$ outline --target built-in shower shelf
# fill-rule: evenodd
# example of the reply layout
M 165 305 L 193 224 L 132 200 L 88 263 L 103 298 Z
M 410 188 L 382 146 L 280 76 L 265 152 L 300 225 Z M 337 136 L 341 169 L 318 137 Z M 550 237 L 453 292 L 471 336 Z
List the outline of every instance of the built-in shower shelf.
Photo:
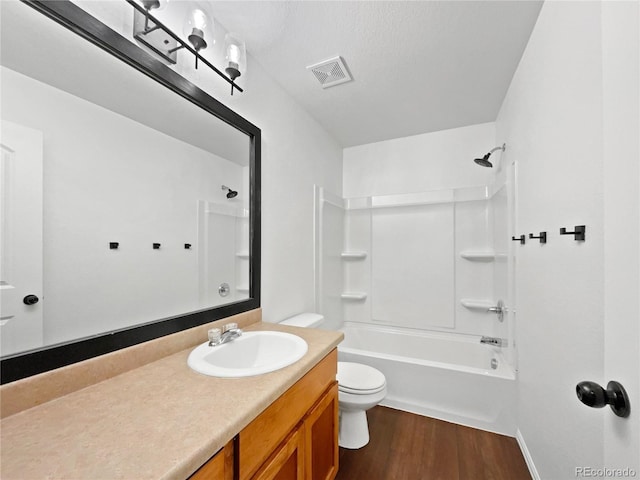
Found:
M 490 300 L 478 299 L 461 299 L 460 302 L 462 306 L 471 310 L 479 310 L 486 311 L 490 308 L 496 306 L 495 302 Z
M 363 251 L 348 251 L 346 252 L 342 252 L 341 254 L 341 258 L 344 259 L 365 259 L 367 255 L 367 253 Z
M 364 300 L 368 297 L 366 292 L 346 292 L 341 295 L 342 299 L 346 300 L 350 300 L 359 301 Z
M 467 251 L 463 251 L 459 254 L 463 258 L 472 261 L 485 262 L 489 262 L 494 261 L 497 255 L 494 251 L 473 251 L 469 250 Z
M 237 252 L 236 255 L 236 257 L 246 259 L 244 258 L 249 258 L 249 253 L 247 252 Z

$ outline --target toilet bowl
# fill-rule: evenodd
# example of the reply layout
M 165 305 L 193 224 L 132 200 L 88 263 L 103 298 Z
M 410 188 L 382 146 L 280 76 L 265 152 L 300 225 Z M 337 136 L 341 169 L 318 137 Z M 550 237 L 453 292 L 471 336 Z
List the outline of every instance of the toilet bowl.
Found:
M 366 445 L 369 441 L 369 432 L 366 411 L 379 403 L 385 398 L 387 392 L 385 376 L 378 370 L 363 364 L 348 362 L 338 362 L 338 371 L 337 375 L 339 396 L 339 413 L 340 417 L 339 438 L 339 445 L 344 448 L 351 449 L 358 449 Z
M 366 411 L 379 403 L 385 398 L 387 392 L 385 376 L 379 370 L 367 365 L 350 362 L 338 362 L 337 374 L 338 388 L 339 418 L 339 445 L 344 448 L 351 449 L 358 449 L 364 447 L 369 441 L 369 432 Z M 321 325 L 324 319 L 322 315 L 311 313 L 304 313 L 279 322 L 284 325 L 313 328 Z

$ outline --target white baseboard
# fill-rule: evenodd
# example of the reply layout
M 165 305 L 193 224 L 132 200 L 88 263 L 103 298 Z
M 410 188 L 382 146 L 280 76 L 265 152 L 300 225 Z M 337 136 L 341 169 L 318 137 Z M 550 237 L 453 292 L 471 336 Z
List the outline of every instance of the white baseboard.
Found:
M 515 425 L 500 416 L 492 422 L 444 411 L 430 408 L 427 406 L 404 401 L 388 396 L 379 405 L 432 418 L 456 424 L 503 435 L 513 437 Z
M 516 439 L 524 458 L 528 468 L 533 480 L 540 480 L 540 477 L 538 473 L 530 453 L 527 447 L 523 436 L 521 432 L 518 428 L 516 431 Z

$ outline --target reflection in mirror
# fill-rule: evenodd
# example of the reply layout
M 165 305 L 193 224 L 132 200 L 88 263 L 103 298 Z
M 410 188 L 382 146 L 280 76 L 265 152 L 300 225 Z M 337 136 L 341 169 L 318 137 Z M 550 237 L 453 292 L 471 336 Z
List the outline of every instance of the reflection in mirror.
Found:
M 2 132 L 1 196 L 1 284 L 0 355 L 5 356 L 242 301 L 250 298 L 251 178 L 252 137 L 157 82 L 21 2 L 2 2 L 1 101 Z

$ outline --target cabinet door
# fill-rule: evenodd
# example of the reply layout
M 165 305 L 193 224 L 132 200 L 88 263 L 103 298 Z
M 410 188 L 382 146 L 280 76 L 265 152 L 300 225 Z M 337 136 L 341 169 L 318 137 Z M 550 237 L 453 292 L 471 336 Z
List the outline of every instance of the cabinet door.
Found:
M 230 441 L 223 449 L 217 453 L 190 477 L 189 480 L 233 480 L 233 459 L 234 452 L 233 441 Z
M 336 381 L 309 413 L 304 422 L 305 440 L 305 467 L 307 480 L 333 480 L 337 474 L 339 453 L 338 444 L 338 385 Z
M 274 451 L 309 413 L 323 396 L 329 387 L 334 384 L 337 370 L 337 352 L 335 348 L 311 370 L 268 407 L 262 413 L 240 432 L 238 450 L 239 480 L 247 480 L 253 478 L 258 469 L 268 460 Z
M 298 427 L 293 432 L 279 447 L 252 478 L 252 480 L 304 480 L 304 439 L 302 427 Z

